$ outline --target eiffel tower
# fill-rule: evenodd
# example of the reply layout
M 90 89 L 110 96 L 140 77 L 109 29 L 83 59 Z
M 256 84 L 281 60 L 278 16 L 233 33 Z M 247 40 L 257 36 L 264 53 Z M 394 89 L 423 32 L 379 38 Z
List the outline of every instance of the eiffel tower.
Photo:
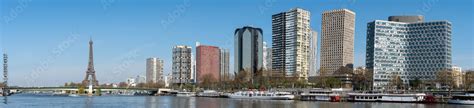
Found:
M 90 39 L 89 44 L 89 58 L 88 67 L 86 72 L 86 76 L 84 80 L 82 82 L 83 86 L 86 87 L 90 85 L 97 87 L 98 85 L 98 80 L 96 78 L 93 62 L 93 46 L 92 46 L 93 44 L 92 39 Z

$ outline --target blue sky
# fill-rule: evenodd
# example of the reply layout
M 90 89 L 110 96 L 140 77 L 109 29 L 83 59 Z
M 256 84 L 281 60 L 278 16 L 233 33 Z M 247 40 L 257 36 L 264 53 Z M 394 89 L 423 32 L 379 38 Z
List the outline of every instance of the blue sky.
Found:
M 425 21 L 440 20 L 446 20 L 451 21 L 453 25 L 452 43 L 453 64 L 460 66 L 464 69 L 474 69 L 473 2 L 469 0 L 331 0 L 324 1 L 308 0 L 240 0 L 236 1 L 172 0 L 0 0 L 0 47 L 9 54 L 9 76 L 10 85 L 31 86 L 54 86 L 61 85 L 65 82 L 79 82 L 83 80 L 87 64 L 88 39 L 92 37 L 94 41 L 95 67 L 97 76 L 100 83 L 125 81 L 128 77 L 145 74 L 145 59 L 149 57 L 158 57 L 165 60 L 165 74 L 171 71 L 171 48 L 175 45 L 189 45 L 194 46 L 196 41 L 209 45 L 213 45 L 231 49 L 231 62 L 233 62 L 233 33 L 236 28 L 248 25 L 263 28 L 264 41 L 271 42 L 271 15 L 297 7 L 311 11 L 311 27 L 320 33 L 321 13 L 326 10 L 348 8 L 356 13 L 355 56 L 355 66 L 363 66 L 365 62 L 366 23 L 375 20 L 386 20 L 389 15 L 425 15 Z

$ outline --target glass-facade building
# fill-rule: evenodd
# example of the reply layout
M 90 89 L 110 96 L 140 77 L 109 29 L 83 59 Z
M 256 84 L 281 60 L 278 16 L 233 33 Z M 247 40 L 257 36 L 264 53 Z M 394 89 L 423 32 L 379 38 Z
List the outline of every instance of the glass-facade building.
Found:
M 263 29 L 246 26 L 245 27 L 236 29 L 234 33 L 234 41 L 235 46 L 234 50 L 234 63 L 235 67 L 234 68 L 235 73 L 242 72 L 240 71 L 245 71 L 251 73 L 252 77 L 256 74 L 257 70 L 262 69 L 263 69 L 263 39 L 262 30 Z M 251 79 L 246 79 L 249 80 Z
M 366 67 L 369 69 L 373 69 L 374 74 L 373 79 L 373 86 L 375 90 L 386 89 L 392 78 L 397 75 L 400 76 L 404 84 L 409 84 L 410 80 L 418 79 L 427 81 L 436 79 L 436 72 L 443 70 L 447 70 L 451 69 L 451 23 L 447 21 L 437 21 L 423 22 L 423 16 L 391 16 L 389 21 L 377 20 L 368 23 L 367 27 Z

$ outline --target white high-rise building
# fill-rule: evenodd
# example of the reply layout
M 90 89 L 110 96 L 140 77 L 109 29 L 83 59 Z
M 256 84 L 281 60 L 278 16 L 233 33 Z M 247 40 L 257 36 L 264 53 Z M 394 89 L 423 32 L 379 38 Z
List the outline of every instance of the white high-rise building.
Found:
M 299 8 L 295 8 L 290 10 L 287 12 L 283 12 L 276 14 L 272 15 L 272 72 L 272 76 L 289 77 L 296 77 L 307 80 L 310 64 L 308 59 L 310 52 L 310 37 L 311 33 L 310 22 L 310 12 L 306 10 Z
M 316 75 L 318 70 L 317 57 L 317 51 L 318 53 L 317 44 L 317 40 L 318 38 L 316 30 L 311 32 L 310 41 L 311 39 L 310 43 L 311 47 L 310 45 L 310 53 L 308 59 L 309 57 L 308 61 L 309 59 L 308 63 L 310 63 L 309 69 L 310 67 L 309 74 L 310 76 L 314 76 Z
M 272 68 L 271 69 L 272 61 L 272 48 L 267 46 L 267 43 L 265 42 L 263 42 L 263 70 L 266 70 L 263 72 L 271 72 Z M 264 76 L 269 76 L 270 73 L 263 73 Z
M 148 58 L 146 61 L 146 81 L 148 82 L 155 83 L 159 82 L 163 80 L 163 60 L 161 60 L 158 58 Z

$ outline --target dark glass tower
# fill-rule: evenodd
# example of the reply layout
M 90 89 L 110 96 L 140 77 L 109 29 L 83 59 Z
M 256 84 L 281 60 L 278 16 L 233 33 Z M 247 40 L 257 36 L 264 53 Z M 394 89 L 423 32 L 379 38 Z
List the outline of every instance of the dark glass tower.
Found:
M 259 69 L 262 69 L 263 55 L 263 39 L 262 30 L 263 29 L 246 26 L 245 27 L 236 29 L 234 33 L 234 40 L 235 48 L 234 54 L 235 52 L 234 58 L 235 56 L 234 62 L 235 60 L 234 66 L 235 64 L 234 72 L 237 73 L 243 71 L 245 71 L 251 73 L 251 77 L 253 78 Z M 249 80 L 251 79 L 246 79 Z

